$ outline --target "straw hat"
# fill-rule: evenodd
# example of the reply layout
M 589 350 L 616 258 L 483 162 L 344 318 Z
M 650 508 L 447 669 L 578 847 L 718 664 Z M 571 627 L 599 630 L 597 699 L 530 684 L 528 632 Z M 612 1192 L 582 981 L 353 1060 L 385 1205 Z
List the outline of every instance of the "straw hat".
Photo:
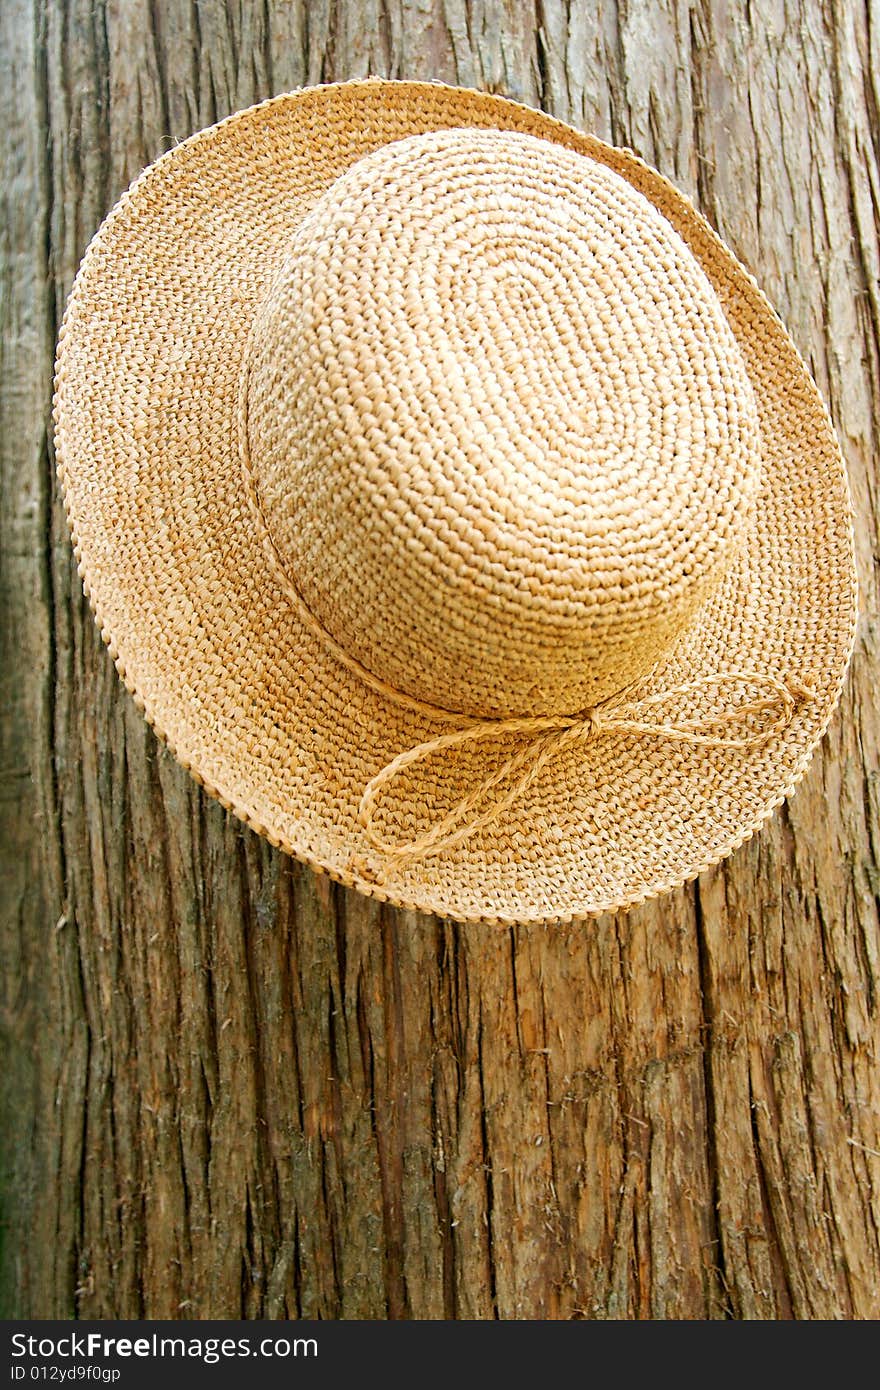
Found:
M 58 342 L 55 419 L 59 470 L 82 578 L 116 665 L 146 717 L 203 786 L 274 844 L 374 897 L 467 921 L 551 921 L 626 907 L 691 879 L 746 840 L 799 781 L 837 702 L 853 642 L 856 600 L 850 501 L 844 467 L 825 407 L 791 340 L 753 280 L 680 192 L 636 157 L 503 98 L 432 84 L 372 80 L 304 90 L 241 112 L 168 151 L 122 197 L 86 251 Z

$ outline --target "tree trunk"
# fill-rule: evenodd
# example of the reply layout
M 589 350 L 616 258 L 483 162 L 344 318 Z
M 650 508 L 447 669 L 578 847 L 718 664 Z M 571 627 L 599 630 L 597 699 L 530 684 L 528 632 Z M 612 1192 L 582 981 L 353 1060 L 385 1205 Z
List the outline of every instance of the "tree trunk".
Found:
M 6 213 L 2 258 L 0 679 L 5 717 L 0 754 L 5 1085 L 2 1120 L 6 1205 L 2 1271 L 7 1315 L 100 1317 L 865 1318 L 880 1316 L 880 1073 L 877 1068 L 880 809 L 876 536 L 878 532 L 878 102 L 880 19 L 873 0 L 536 0 L 265 0 L 4 0 L 1 92 Z M 638 910 L 557 929 L 463 927 L 386 908 L 311 874 L 225 816 L 158 745 L 119 682 L 83 599 L 54 482 L 49 423 L 54 342 L 64 302 L 87 239 L 131 177 L 177 139 L 267 95 L 312 82 L 370 74 L 435 78 L 502 91 L 640 153 L 690 193 L 777 304 L 829 401 L 849 463 L 857 511 L 863 619 L 853 669 L 840 709 L 804 783 L 760 835 L 699 882 Z

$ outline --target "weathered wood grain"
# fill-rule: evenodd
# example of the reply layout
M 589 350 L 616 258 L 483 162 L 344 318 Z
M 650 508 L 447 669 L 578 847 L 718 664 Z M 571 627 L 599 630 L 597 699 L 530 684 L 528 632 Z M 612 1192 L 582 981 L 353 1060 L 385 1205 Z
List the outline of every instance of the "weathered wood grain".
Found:
M 4 1092 L 0 1129 L 6 1197 L 1 1268 L 6 1311 L 33 1316 L 864 1318 L 880 1316 L 880 1074 L 878 1070 L 880 772 L 878 536 L 880 532 L 880 254 L 878 250 L 880 19 L 875 0 L 536 0 L 534 7 L 511 0 L 9 0 L 0 8 L 4 218 L 0 280 L 0 666 Z M 856 503 L 863 617 L 851 679 L 829 735 L 792 802 L 727 864 L 653 905 L 562 930 L 464 928 L 383 908 L 311 875 L 226 818 L 159 747 L 119 683 L 83 601 L 56 493 L 48 432 L 54 335 L 84 244 L 129 179 L 171 143 L 234 109 L 297 84 L 370 74 L 436 78 L 503 91 L 639 151 L 691 193 L 774 299 L 827 396 L 848 458 Z

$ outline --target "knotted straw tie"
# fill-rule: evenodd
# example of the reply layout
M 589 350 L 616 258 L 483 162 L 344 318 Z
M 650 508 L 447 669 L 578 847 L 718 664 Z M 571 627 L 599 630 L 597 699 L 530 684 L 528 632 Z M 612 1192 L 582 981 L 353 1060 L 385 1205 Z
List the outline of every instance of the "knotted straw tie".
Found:
M 704 676 L 625 705 L 625 690 L 601 704 L 569 716 L 514 717 L 479 721 L 413 697 L 377 676 L 346 651 L 311 610 L 288 573 L 265 514 L 250 459 L 248 443 L 247 384 L 250 370 L 247 361 L 240 380 L 237 406 L 240 465 L 247 500 L 258 525 L 272 570 L 298 616 L 341 664 L 375 692 L 410 711 L 460 726 L 455 730 L 413 746 L 390 761 L 367 783 L 358 805 L 357 820 L 373 848 L 402 864 L 452 850 L 479 830 L 493 823 L 527 791 L 546 765 L 567 748 L 605 732 L 639 733 L 712 748 L 750 748 L 759 746 L 788 726 L 798 704 L 814 699 L 812 688 L 796 678 L 746 671 Z M 383 840 L 374 827 L 374 808 L 382 790 L 408 767 L 448 748 L 514 735 L 530 735 L 529 741 L 495 770 L 424 834 L 410 841 L 396 844 Z M 673 722 L 638 717 L 638 712 L 662 705 L 673 697 L 715 688 L 725 697 L 735 683 L 767 689 L 770 695 L 700 719 Z M 710 730 L 735 725 L 745 717 L 766 714 L 775 711 L 775 719 L 757 730 L 740 736 L 717 735 Z M 497 787 L 511 777 L 517 780 L 478 814 L 475 809 Z
M 619 703 L 620 697 L 572 716 L 500 719 L 473 723 L 415 746 L 392 759 L 366 786 L 359 805 L 357 818 L 374 848 L 401 863 L 424 858 L 450 850 L 498 818 L 525 793 L 546 765 L 566 749 L 604 732 L 638 733 L 713 748 L 755 748 L 787 727 L 798 704 L 815 698 L 812 688 L 794 678 L 780 679 L 773 675 L 741 671 L 701 677 L 632 702 L 629 706 Z M 373 808 L 382 789 L 409 766 L 438 752 L 464 744 L 517 734 L 532 735 L 524 747 L 511 756 L 424 834 L 406 843 L 392 844 L 379 837 L 373 825 Z M 726 694 L 731 682 L 766 688 L 772 694 L 702 718 L 675 722 L 639 717 L 637 712 L 661 705 L 676 696 L 714 688 Z M 766 714 L 775 710 L 775 717 L 757 731 L 734 737 L 710 733 L 710 729 L 735 725 L 745 717 Z M 512 776 L 517 780 L 478 814 L 476 808 L 495 788 Z

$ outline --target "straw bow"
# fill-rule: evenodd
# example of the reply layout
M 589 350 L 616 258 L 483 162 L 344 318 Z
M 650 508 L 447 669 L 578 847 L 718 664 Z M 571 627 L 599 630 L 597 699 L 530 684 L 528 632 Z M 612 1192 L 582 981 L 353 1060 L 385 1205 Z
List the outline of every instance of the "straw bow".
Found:
M 400 862 L 426 858 L 454 848 L 476 832 L 492 823 L 525 794 L 546 765 L 566 749 L 605 733 L 633 733 L 714 748 L 751 748 L 759 746 L 787 727 L 798 705 L 814 698 L 814 690 L 797 679 L 752 672 L 739 672 L 700 677 L 658 693 L 620 704 L 620 697 L 573 715 L 494 719 L 474 723 L 413 746 L 393 759 L 366 785 L 358 808 L 358 821 L 374 848 Z M 373 823 L 374 808 L 383 789 L 407 768 L 431 755 L 468 743 L 520 735 L 528 740 L 426 832 L 411 841 L 394 844 L 382 839 Z M 721 710 L 713 708 L 697 719 L 668 720 L 650 713 L 676 697 L 714 690 L 726 701 L 737 687 L 761 688 L 768 693 Z M 751 729 L 745 721 L 760 717 L 760 727 Z M 508 780 L 511 785 L 492 799 L 492 793 Z M 719 733 L 721 729 L 735 729 L 739 725 L 745 732 Z

